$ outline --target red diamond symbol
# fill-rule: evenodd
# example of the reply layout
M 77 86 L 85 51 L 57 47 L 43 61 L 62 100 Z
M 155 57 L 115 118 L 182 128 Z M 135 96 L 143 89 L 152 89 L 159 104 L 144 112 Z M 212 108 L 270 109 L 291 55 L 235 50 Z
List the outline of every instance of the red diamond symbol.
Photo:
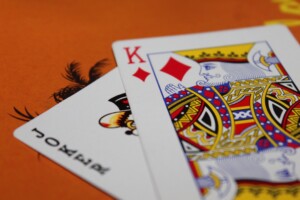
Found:
M 138 70 L 132 75 L 138 78 L 143 81 L 145 81 L 148 76 L 149 74 L 150 76 L 150 73 L 140 68 L 136 69 Z
M 180 62 L 171 57 L 170 58 L 166 64 L 160 71 L 165 72 L 165 73 L 170 75 L 174 77 L 180 81 L 182 81 L 182 80 L 184 76 L 191 67 Z

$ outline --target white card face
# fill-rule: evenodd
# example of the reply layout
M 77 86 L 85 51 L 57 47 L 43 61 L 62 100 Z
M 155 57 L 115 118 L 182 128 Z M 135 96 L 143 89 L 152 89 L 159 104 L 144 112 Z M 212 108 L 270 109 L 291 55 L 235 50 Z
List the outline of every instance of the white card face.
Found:
M 139 136 L 137 136 L 126 96 L 123 88 L 118 70 L 115 69 L 109 73 L 82 90 L 26 124 L 17 129 L 14 133 L 15 137 L 34 149 L 66 168 L 97 187 L 107 192 L 118 199 L 156 199 L 156 197 L 141 146 Z
M 288 156 L 283 153 L 271 153 L 276 152 L 294 151 L 300 146 L 299 125 L 299 114 L 298 110 L 300 97 L 298 87 L 300 86 L 299 71 L 300 62 L 299 58 L 300 52 L 299 45 L 285 26 L 269 26 L 227 31 L 167 37 L 120 41 L 113 44 L 113 48 L 132 110 L 153 175 L 161 197 L 165 199 L 233 199 L 236 195 L 241 183 L 250 183 L 254 181 L 266 184 L 284 183 L 298 180 L 299 158 L 293 157 L 284 164 L 288 165 L 294 163 L 289 167 L 276 161 L 289 160 Z M 247 174 L 249 163 L 241 161 L 267 156 L 272 160 L 264 159 L 269 165 L 256 162 L 257 174 Z M 229 170 L 232 163 L 238 166 L 235 170 Z M 239 156 L 250 155 L 245 159 Z M 223 159 L 224 163 L 217 160 Z

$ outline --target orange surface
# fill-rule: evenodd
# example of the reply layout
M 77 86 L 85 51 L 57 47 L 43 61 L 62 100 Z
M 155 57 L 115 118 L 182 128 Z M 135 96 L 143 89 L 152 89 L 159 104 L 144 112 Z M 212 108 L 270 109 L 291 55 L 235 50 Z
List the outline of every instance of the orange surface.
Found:
M 124 39 L 194 33 L 261 25 L 272 23 L 283 22 L 291 26 L 290 29 L 299 41 L 300 37 L 300 3 L 294 0 L 207 0 L 184 1 L 168 0 L 135 1 L 115 0 L 111 1 L 91 0 L 79 1 L 45 0 L 41 1 L 37 0 L 1 0 L 0 5 L 0 62 L 1 72 L 0 76 L 1 88 L 0 100 L 1 104 L 0 111 L 0 199 L 111 199 L 109 196 L 44 157 L 38 157 L 36 152 L 14 138 L 12 134 L 15 129 L 24 123 L 9 116 L 8 114 L 14 114 L 13 106 L 23 110 L 25 105 L 30 111 L 40 113 L 56 105 L 50 95 L 70 83 L 61 77 L 67 64 L 74 60 L 80 61 L 82 72 L 86 76 L 90 67 L 97 61 L 104 58 L 109 58 L 109 63 L 103 72 L 110 71 L 115 65 L 114 57 L 111 48 L 112 41 Z M 128 180 L 123 180 L 125 185 Z

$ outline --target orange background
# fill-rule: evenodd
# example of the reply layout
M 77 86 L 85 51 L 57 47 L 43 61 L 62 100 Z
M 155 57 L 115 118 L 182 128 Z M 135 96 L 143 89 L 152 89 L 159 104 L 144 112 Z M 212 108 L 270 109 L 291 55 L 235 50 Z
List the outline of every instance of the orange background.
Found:
M 61 77 L 67 64 L 74 60 L 80 61 L 82 74 L 86 75 L 91 66 L 100 59 L 108 58 L 109 62 L 103 72 L 107 72 L 115 66 L 111 45 L 116 40 L 124 39 L 192 33 L 196 33 L 219 30 L 261 25 L 281 21 L 290 25 L 290 29 L 299 41 L 300 37 L 300 3 L 295 0 L 206 0 L 183 0 L 163 0 L 139 1 L 109 0 L 105 1 L 97 0 L 73 1 L 51 0 L 0 0 L 0 81 L 1 85 L 0 102 L 0 198 L 5 199 L 111 199 L 108 195 L 97 189 L 44 157 L 38 157 L 37 153 L 13 137 L 13 130 L 25 123 L 13 118 L 8 114 L 15 114 L 13 108 L 14 106 L 23 111 L 25 105 L 32 113 L 36 112 L 40 113 L 56 105 L 51 94 L 70 83 Z M 125 185 L 127 180 L 123 180 Z

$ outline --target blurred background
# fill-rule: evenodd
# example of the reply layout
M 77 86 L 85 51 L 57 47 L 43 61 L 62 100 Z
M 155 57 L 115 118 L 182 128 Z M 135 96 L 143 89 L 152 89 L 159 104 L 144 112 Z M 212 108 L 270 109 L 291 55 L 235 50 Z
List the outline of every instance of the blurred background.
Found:
M 102 70 L 103 75 L 115 67 L 115 62 L 111 46 L 114 41 L 125 39 L 207 32 L 212 31 L 275 24 L 286 24 L 299 42 L 300 36 L 300 2 L 295 0 L 187 0 L 183 1 L 175 0 L 130 1 L 122 0 L 112 0 L 108 1 L 98 0 L 42 0 L 0 0 L 0 103 L 0 195 L 2 199 L 112 199 L 109 195 L 97 189 L 31 149 L 13 137 L 13 131 L 34 116 L 47 110 L 57 103 L 51 95 L 71 83 L 62 77 L 68 64 L 74 61 L 80 62 L 80 73 L 87 78 L 89 69 L 99 60 L 108 59 L 107 63 Z M 21 116 L 19 112 L 23 113 L 28 117 Z

